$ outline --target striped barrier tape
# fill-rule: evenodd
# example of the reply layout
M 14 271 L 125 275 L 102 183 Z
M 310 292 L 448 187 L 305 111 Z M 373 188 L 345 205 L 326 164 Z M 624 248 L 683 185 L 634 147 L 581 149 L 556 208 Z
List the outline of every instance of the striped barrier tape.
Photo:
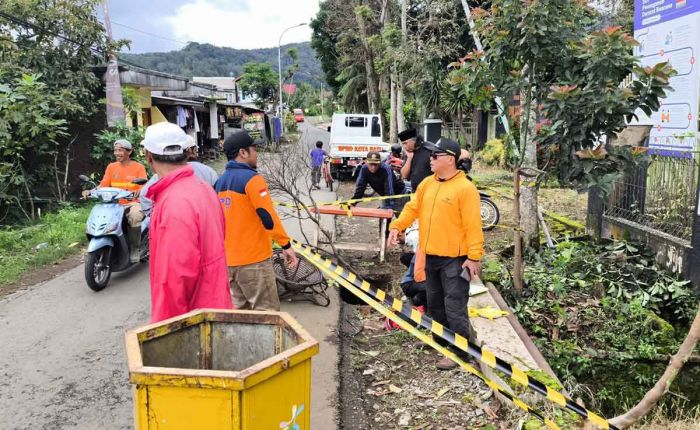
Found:
M 378 201 L 390 199 L 396 199 L 408 197 L 412 197 L 412 194 L 399 194 L 401 195 L 382 196 L 378 196 L 361 198 L 355 199 L 337 200 L 332 202 L 316 203 L 316 206 L 348 206 L 355 203 L 365 202 L 372 201 Z M 280 206 L 292 208 L 309 207 L 302 204 L 295 204 L 275 201 L 274 204 Z
M 489 388 L 505 397 L 518 407 L 541 420 L 547 427 L 553 430 L 561 430 L 561 428 L 553 421 L 546 417 L 542 411 L 532 408 L 509 391 L 484 375 L 484 374 L 463 360 L 452 351 L 440 345 L 431 337 L 421 332 L 414 326 L 404 320 L 391 310 L 370 297 L 347 280 L 337 276 L 331 276 L 337 282 L 367 303 L 382 315 L 392 320 L 400 327 L 439 352 L 457 363 L 458 365 L 484 382 Z M 326 271 L 323 266 L 314 261 L 317 254 L 312 253 L 308 247 L 303 248 L 295 246 L 298 252 L 330 276 L 334 273 Z
M 601 429 L 619 430 L 614 425 L 610 424 L 607 420 L 570 399 L 563 394 L 530 377 L 521 369 L 495 356 L 492 352 L 471 343 L 465 338 L 427 316 L 421 313 L 410 305 L 388 295 L 385 291 L 372 286 L 366 281 L 360 279 L 357 275 L 316 253 L 309 246 L 305 246 L 293 239 L 292 246 L 305 258 L 333 280 L 339 283 L 355 294 L 384 315 L 403 327 L 398 321 L 404 321 L 392 313 L 394 319 L 389 314 L 393 309 L 411 321 L 435 334 L 453 346 L 461 350 L 490 367 L 506 374 L 511 380 L 540 394 L 559 406 L 569 410 L 586 419 Z M 373 299 L 369 301 L 357 294 L 359 292 Z M 448 358 L 454 358 L 452 353 Z

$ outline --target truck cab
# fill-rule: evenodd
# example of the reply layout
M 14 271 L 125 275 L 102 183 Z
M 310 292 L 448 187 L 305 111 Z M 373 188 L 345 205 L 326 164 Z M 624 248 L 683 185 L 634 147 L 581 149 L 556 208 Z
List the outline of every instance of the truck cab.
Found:
M 368 152 L 375 151 L 388 153 L 390 145 L 384 142 L 381 122 L 379 114 L 333 114 L 330 130 L 330 159 L 331 173 L 335 178 L 342 179 L 351 177 L 357 165 L 361 165 Z

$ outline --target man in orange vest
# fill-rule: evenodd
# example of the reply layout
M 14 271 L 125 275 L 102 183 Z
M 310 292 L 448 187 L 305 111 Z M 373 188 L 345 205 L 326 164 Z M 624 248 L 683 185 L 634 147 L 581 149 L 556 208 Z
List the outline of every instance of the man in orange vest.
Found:
M 280 311 L 280 304 L 276 284 L 276 279 L 271 260 L 273 239 L 282 249 L 286 264 L 295 268 L 298 259 L 292 249 L 290 240 L 273 205 L 266 181 L 257 171 L 257 144 L 247 132 L 241 131 L 230 135 L 224 142 L 224 148 L 228 161 L 225 171 L 215 184 L 215 188 L 222 206 L 226 222 L 225 241 L 230 284 L 233 301 L 237 309 Z
M 134 192 L 138 195 L 142 186 L 130 182 L 136 179 L 148 179 L 146 171 L 143 165 L 131 159 L 133 148 L 132 144 L 128 140 L 121 139 L 114 142 L 114 154 L 116 161 L 109 164 L 107 167 L 103 178 L 99 184 L 100 187 L 111 187 L 120 188 Z M 141 224 L 144 214 L 137 198 L 136 200 L 119 202 L 125 206 L 125 212 L 129 226 L 127 233 L 127 237 L 130 247 L 130 261 L 135 264 L 140 260 Z

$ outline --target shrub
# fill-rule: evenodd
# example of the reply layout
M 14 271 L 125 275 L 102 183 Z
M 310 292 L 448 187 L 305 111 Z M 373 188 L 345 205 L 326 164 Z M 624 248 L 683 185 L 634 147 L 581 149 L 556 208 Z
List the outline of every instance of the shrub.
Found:
M 502 140 L 498 139 L 492 139 L 487 141 L 485 145 L 483 150 L 479 153 L 479 157 L 489 166 L 494 166 L 505 167 L 506 163 L 506 152 L 504 144 Z
M 91 157 L 99 162 L 104 169 L 110 162 L 114 161 L 113 150 L 114 142 L 119 139 L 125 139 L 131 143 L 134 149 L 130 159 L 132 159 L 146 165 L 142 148 L 141 143 L 144 138 L 145 129 L 142 127 L 131 127 L 119 122 L 117 125 L 103 130 L 99 133 L 95 135 L 97 142 L 91 149 Z

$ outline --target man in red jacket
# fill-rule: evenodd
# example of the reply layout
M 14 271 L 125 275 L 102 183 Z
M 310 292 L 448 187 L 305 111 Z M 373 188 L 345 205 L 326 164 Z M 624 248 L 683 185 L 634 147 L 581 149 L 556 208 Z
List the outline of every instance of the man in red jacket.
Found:
M 224 239 L 225 230 L 224 217 L 217 197 L 211 186 L 197 179 L 191 166 L 187 164 L 185 150 L 189 143 L 187 136 L 178 126 L 168 123 L 158 123 L 147 128 L 142 144 L 146 151 L 146 159 L 161 179 L 147 190 L 147 198 L 154 200 L 150 228 L 150 270 L 152 322 L 156 322 L 200 308 L 233 309 L 229 290 Z

